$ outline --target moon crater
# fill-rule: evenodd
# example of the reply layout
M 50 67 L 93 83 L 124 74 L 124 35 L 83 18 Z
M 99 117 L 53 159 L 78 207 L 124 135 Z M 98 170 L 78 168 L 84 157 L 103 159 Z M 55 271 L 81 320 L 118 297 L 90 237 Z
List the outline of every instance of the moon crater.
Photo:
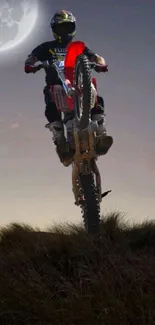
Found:
M 0 0 L 0 52 L 3 52 L 17 46 L 18 45 L 25 40 L 25 39 L 31 32 L 36 22 L 36 21 L 38 14 L 38 7 L 37 0 L 33 0 L 33 5 L 31 0 L 18 0 L 18 4 L 16 0 Z

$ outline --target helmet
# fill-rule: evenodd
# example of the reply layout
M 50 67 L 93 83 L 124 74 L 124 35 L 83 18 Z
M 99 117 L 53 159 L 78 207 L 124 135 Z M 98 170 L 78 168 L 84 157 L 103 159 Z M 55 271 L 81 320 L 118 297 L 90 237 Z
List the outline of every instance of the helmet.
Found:
M 61 12 L 56 12 L 52 18 L 51 21 L 50 26 L 51 26 L 54 38 L 60 42 L 68 42 L 72 41 L 73 37 L 75 36 L 76 30 L 76 19 L 72 13 L 71 12 L 64 10 L 59 11 Z

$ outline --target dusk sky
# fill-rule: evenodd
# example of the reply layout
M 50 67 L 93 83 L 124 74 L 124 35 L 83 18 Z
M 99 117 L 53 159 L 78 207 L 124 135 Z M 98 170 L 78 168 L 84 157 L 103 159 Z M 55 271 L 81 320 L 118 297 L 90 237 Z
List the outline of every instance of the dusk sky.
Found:
M 5 52 L 0 52 L 0 225 L 8 224 L 16 221 L 29 224 L 33 226 L 45 227 L 49 226 L 54 222 L 81 222 L 80 208 L 74 206 L 74 200 L 71 181 L 71 167 L 67 168 L 62 166 L 56 155 L 51 133 L 43 127 L 47 123 L 44 113 L 45 108 L 43 94 L 44 81 L 45 75 L 43 71 L 28 75 L 24 74 L 24 63 L 27 57 L 35 47 L 41 43 L 52 39 L 52 34 L 49 26 L 51 18 L 55 11 L 65 9 L 73 11 L 77 18 L 77 30 L 76 39 L 84 41 L 95 52 L 103 56 L 109 66 L 109 74 L 94 74 L 97 78 L 99 91 L 105 101 L 106 119 L 108 134 L 113 136 L 115 142 L 108 154 L 98 159 L 98 165 L 101 171 L 103 192 L 112 188 L 112 193 L 101 203 L 101 213 L 117 211 L 123 212 L 127 219 L 139 221 L 155 218 L 155 22 L 154 18 L 155 0 L 99 0 L 93 1 L 45 0 L 40 2 L 38 17 L 30 36 L 18 46 Z

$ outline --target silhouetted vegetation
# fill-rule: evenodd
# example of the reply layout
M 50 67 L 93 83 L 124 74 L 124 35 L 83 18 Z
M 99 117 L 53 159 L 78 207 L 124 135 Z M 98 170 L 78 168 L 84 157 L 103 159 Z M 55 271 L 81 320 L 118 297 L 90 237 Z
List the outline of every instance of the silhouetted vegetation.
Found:
M 155 222 L 146 222 L 131 226 L 124 222 L 119 214 L 111 214 L 102 220 L 101 233 L 97 236 L 88 236 L 82 228 L 74 226 L 58 227 L 44 232 L 25 225 L 13 224 L 0 230 L 0 325 L 6 324 L 25 325 L 102 325 L 155 325 Z

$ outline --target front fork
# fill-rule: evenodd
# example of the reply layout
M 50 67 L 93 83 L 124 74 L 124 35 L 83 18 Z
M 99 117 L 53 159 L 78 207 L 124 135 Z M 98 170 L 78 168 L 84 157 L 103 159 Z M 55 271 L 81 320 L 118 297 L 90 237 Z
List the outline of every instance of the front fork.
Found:
M 102 199 L 101 182 L 101 178 L 99 170 L 96 163 L 97 156 L 94 148 L 95 146 L 94 139 L 95 141 L 94 136 L 91 124 L 90 124 L 86 130 L 80 131 L 79 132 L 77 128 L 74 129 L 74 138 L 76 151 L 74 157 L 74 161 L 72 165 L 72 181 L 73 191 L 75 199 L 75 203 L 76 205 L 80 205 L 79 198 L 79 182 L 78 175 L 81 174 L 90 174 L 92 171 L 95 175 L 96 179 L 96 185 L 98 192 L 98 198 L 100 203 Z M 81 151 L 83 150 L 84 152 Z

